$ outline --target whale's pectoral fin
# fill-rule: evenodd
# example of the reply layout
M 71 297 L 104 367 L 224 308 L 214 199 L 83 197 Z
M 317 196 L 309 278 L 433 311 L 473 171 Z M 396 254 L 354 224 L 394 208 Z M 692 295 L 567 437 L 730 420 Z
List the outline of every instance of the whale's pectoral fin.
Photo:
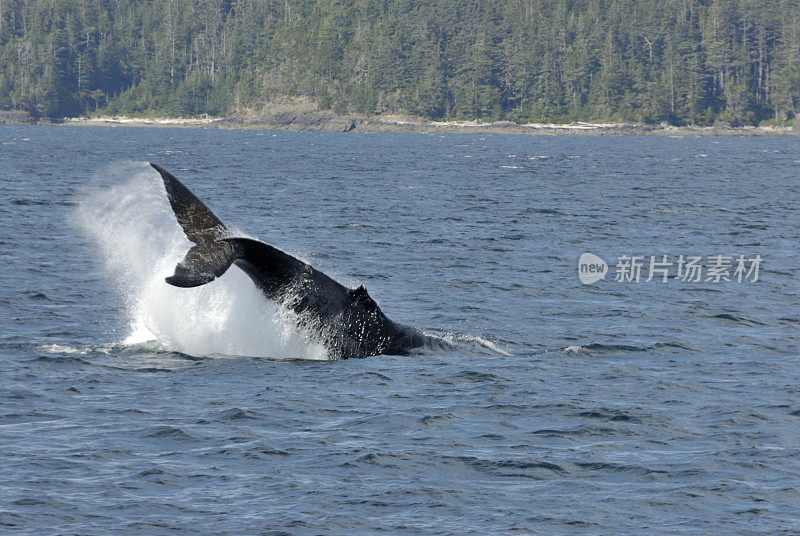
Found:
M 199 244 L 230 236 L 229 231 L 213 212 L 209 209 L 179 181 L 170 173 L 158 165 L 151 163 L 150 165 L 161 175 L 168 197 L 169 201 L 178 221 L 188 238 L 193 242 Z
M 181 262 L 176 265 L 174 276 L 166 277 L 166 282 L 174 286 L 187 288 L 203 285 L 212 281 L 226 272 L 231 265 L 239 256 L 237 250 L 229 244 L 223 241 L 216 241 L 212 242 L 204 242 L 191 248 Z

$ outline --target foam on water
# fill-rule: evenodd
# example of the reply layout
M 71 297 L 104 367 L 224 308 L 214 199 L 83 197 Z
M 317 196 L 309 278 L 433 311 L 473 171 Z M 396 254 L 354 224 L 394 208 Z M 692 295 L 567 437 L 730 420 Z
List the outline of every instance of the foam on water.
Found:
M 87 349 L 75 348 L 75 347 L 57 344 L 47 344 L 45 345 L 39 345 L 37 348 L 42 351 L 47 353 L 54 354 L 64 354 L 68 355 L 73 354 L 85 354 L 89 351 Z
M 508 351 L 501 348 L 494 342 L 485 338 L 465 333 L 448 332 L 446 333 L 436 333 L 426 332 L 426 335 L 440 338 L 451 345 L 457 348 L 462 353 L 466 352 L 478 355 L 498 355 L 508 357 L 514 355 Z
M 289 312 L 264 298 L 254 287 L 252 281 L 240 270 L 233 268 L 220 278 L 204 286 L 188 289 L 173 287 L 164 281 L 191 246 L 171 212 L 162 183 L 156 172 L 146 163 L 127 162 L 114 165 L 96 174 L 92 186 L 85 189 L 78 197 L 77 219 L 81 228 L 98 248 L 100 259 L 124 302 L 130 327 L 124 343 L 135 344 L 155 339 L 168 350 L 196 356 L 227 355 L 298 359 L 328 359 L 326 349 L 297 328 Z

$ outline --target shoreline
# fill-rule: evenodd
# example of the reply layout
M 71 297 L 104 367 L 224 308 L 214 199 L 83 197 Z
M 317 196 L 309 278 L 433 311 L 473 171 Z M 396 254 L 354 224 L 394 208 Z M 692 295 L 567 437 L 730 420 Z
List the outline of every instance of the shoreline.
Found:
M 578 122 L 567 124 L 543 123 L 529 123 L 523 124 L 506 121 L 485 122 L 479 121 L 437 121 L 393 115 L 381 116 L 339 115 L 329 111 L 299 109 L 291 107 L 267 108 L 258 113 L 240 114 L 222 118 L 213 117 L 187 118 L 149 118 L 117 116 L 82 117 L 68 118 L 58 121 L 48 119 L 36 121 L 23 112 L 0 112 L 0 124 L 27 124 L 75 126 L 195 128 L 210 128 L 232 130 L 265 130 L 290 131 L 422 133 L 429 134 L 464 133 L 541 135 L 655 135 L 678 136 L 799 136 L 800 131 L 792 127 L 736 127 L 714 126 L 709 127 L 691 126 L 652 125 L 629 123 Z

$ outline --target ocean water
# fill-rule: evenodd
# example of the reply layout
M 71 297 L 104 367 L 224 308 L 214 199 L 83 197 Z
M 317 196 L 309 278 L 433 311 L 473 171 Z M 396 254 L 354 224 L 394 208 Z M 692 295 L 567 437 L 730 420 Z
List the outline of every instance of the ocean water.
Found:
M 800 295 L 798 291 L 800 227 L 800 140 L 796 138 L 719 138 L 346 134 L 169 129 L 0 126 L 0 178 L 0 534 L 250 535 L 466 534 L 800 534 Z M 229 226 L 294 254 L 350 286 L 364 284 L 390 318 L 447 338 L 457 347 L 450 353 L 335 361 L 277 305 L 264 300 L 238 269 L 198 289 L 176 289 L 162 282 L 188 247 L 149 161 L 161 164 L 179 177 Z M 588 251 L 609 263 L 606 279 L 583 285 L 578 276 L 578 258 Z M 681 258 L 700 257 L 701 282 L 686 280 Z M 628 257 L 642 257 L 640 280 L 620 281 Z M 667 262 L 667 278 L 648 279 L 650 258 Z M 749 273 L 735 274 L 740 255 Z M 714 266 L 731 280 L 714 281 Z

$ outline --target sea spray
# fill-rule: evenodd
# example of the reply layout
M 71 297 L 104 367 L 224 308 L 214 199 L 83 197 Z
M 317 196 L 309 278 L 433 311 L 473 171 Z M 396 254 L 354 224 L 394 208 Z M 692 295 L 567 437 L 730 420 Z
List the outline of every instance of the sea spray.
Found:
M 126 342 L 137 343 L 155 339 L 168 350 L 196 356 L 233 355 L 302 359 L 327 359 L 326 350 L 296 327 L 290 312 L 265 299 L 243 272 L 233 269 L 209 284 L 189 289 L 170 286 L 164 281 L 191 246 L 172 214 L 160 178 L 147 163 L 127 162 L 112 165 L 97 174 L 91 184 L 78 197 L 77 219 L 80 227 L 98 248 L 99 258 L 125 305 L 129 326 Z

